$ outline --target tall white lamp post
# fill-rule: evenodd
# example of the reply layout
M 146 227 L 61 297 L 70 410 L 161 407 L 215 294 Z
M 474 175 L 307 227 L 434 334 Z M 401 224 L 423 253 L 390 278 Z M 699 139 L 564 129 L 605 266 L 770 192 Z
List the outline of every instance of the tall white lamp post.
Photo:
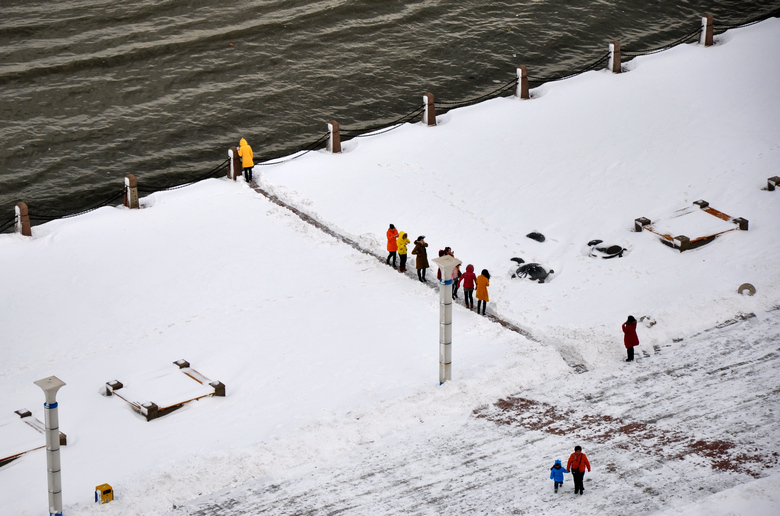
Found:
M 44 404 L 45 412 L 46 447 L 48 489 L 48 496 L 50 516 L 62 516 L 62 508 L 61 476 L 60 453 L 60 447 L 58 413 L 56 398 L 57 391 L 66 384 L 55 376 L 53 376 L 33 382 L 44 391 L 46 400 Z
M 439 371 L 439 377 L 440 385 L 447 381 L 451 381 L 451 360 L 452 356 L 451 352 L 452 342 L 452 288 L 453 284 L 452 273 L 456 266 L 460 265 L 462 262 L 456 258 L 450 255 L 445 255 L 431 260 L 438 265 L 441 271 L 441 278 L 439 287 L 440 301 Z

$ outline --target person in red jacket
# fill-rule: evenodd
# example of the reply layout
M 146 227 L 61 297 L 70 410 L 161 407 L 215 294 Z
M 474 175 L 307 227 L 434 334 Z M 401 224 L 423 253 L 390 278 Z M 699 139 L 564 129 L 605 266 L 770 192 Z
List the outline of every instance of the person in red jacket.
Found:
M 626 361 L 629 362 L 634 360 L 634 347 L 640 345 L 636 331 L 637 320 L 631 315 L 629 315 L 627 321 L 622 326 L 622 330 L 624 333 L 624 344 L 627 350 L 627 357 Z
M 399 236 L 399 232 L 398 231 L 393 224 L 389 224 L 389 228 L 386 234 L 387 240 L 387 249 L 389 253 L 385 263 L 389 266 L 392 257 L 392 264 L 393 268 L 396 268 L 396 258 L 398 247 L 397 240 Z
M 476 286 L 476 280 L 477 278 L 474 272 L 474 266 L 470 264 L 466 268 L 466 272 L 462 274 L 457 283 L 458 287 L 463 283 L 464 291 L 464 302 L 466 307 L 473 310 L 474 306 L 473 293 Z
M 591 467 L 585 454 L 581 452 L 582 448 L 578 445 L 577 445 L 573 454 L 569 457 L 566 469 L 572 473 L 575 486 L 575 494 L 583 495 L 584 489 L 583 483 L 585 471 L 591 472 Z

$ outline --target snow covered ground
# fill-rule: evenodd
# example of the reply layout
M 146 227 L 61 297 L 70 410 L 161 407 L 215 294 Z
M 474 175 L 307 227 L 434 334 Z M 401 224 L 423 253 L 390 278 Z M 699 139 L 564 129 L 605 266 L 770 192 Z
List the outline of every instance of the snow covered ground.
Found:
M 532 100 L 501 98 L 441 115 L 435 128 L 411 123 L 386 134 L 347 141 L 342 155 L 314 152 L 283 164 L 255 167 L 257 187 L 215 179 L 144 198 L 142 211 L 108 208 L 33 228 L 33 239 L 0 234 L 0 351 L 0 452 L 23 446 L 14 410 L 26 408 L 43 421 L 42 392 L 31 382 L 54 374 L 68 384 L 59 392 L 60 426 L 69 441 L 62 449 L 64 514 L 437 514 L 550 514 L 572 509 L 591 514 L 777 514 L 780 510 L 778 462 L 780 323 L 780 192 L 761 190 L 780 162 L 780 19 L 719 35 L 716 46 L 685 45 L 628 63 L 624 74 L 593 72 L 532 90 Z M 492 273 L 487 317 L 454 307 L 453 382 L 438 386 L 438 296 L 434 289 L 383 265 L 384 233 L 389 223 L 430 243 L 429 256 L 450 245 L 459 259 Z M 208 397 L 148 423 L 119 398 L 100 396 L 106 381 L 117 380 L 149 401 L 171 398 L 178 359 L 226 386 L 227 397 Z M 39 515 L 47 509 L 45 452 L 37 449 L 0 468 L 0 514 Z M 699 199 L 732 216 L 749 219 L 749 231 L 728 231 L 706 246 L 682 253 L 663 245 L 650 232 L 633 233 L 634 218 L 643 217 L 704 235 L 715 226 L 700 212 L 672 219 Z M 582 500 L 572 500 L 570 478 L 561 494 L 553 495 L 548 469 L 556 458 L 565 460 L 575 444 L 581 444 L 593 464 Z M 639 326 L 638 362 L 625 364 L 620 325 L 629 313 L 656 323 Z M 555 270 L 546 284 L 514 278 L 514 256 Z M 622 259 L 589 258 L 587 242 L 597 238 L 627 248 Z M 363 248 L 358 251 L 268 199 L 275 196 Z M 117 500 L 101 507 L 91 502 L 96 484 L 111 483 Z M 738 295 L 737 288 L 746 281 L 756 286 L 756 296 Z M 547 236 L 542 244 L 524 236 L 532 230 Z

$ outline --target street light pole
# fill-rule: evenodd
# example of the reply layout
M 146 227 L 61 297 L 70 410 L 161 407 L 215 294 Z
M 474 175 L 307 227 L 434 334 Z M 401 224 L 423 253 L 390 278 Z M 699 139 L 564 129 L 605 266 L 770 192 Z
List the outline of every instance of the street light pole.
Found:
M 451 352 L 452 342 L 452 288 L 453 284 L 452 273 L 455 268 L 463 262 L 450 255 L 445 255 L 431 260 L 438 265 L 441 271 L 441 276 L 439 288 L 440 306 L 439 362 L 439 377 L 440 385 L 447 381 L 451 381 L 451 362 L 452 356 Z
M 58 413 L 58 405 L 56 401 L 57 391 L 66 384 L 55 376 L 53 376 L 33 382 L 44 391 L 46 401 L 44 405 L 45 411 L 46 449 L 49 511 L 51 516 L 62 516 L 61 468 L 60 459 L 60 447 Z

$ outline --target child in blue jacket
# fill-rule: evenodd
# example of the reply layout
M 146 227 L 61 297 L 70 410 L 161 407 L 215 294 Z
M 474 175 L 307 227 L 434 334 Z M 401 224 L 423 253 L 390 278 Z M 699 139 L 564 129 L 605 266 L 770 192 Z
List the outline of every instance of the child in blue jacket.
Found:
M 559 486 L 562 486 L 564 479 L 564 473 L 569 473 L 566 469 L 562 467 L 561 460 L 556 460 L 554 465 L 551 469 L 550 479 L 554 479 L 554 492 L 557 493 Z

